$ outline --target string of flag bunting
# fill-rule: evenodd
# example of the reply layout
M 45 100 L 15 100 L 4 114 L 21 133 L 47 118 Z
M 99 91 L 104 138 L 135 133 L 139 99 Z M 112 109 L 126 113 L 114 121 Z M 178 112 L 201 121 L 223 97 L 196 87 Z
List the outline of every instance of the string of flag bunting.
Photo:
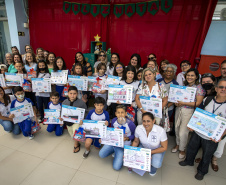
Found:
M 154 15 L 159 11 L 160 7 L 163 12 L 167 13 L 172 9 L 173 5 L 173 0 L 153 0 L 151 1 L 134 3 L 122 4 L 112 4 L 114 5 L 106 4 L 93 4 L 81 3 L 64 1 L 63 4 L 63 10 L 66 14 L 70 12 L 72 9 L 72 12 L 76 15 L 80 12 L 84 15 L 86 15 L 90 13 L 94 17 L 95 17 L 100 14 L 104 17 L 105 17 L 109 15 L 112 7 L 113 7 L 113 11 L 115 16 L 118 18 L 125 13 L 128 17 L 130 17 L 136 13 L 140 16 L 143 16 L 147 10 L 150 14 Z

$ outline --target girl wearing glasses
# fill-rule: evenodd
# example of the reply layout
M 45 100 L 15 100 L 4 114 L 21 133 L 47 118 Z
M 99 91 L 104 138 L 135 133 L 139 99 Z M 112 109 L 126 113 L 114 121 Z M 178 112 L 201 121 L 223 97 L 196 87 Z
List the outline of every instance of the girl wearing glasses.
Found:
M 97 68 L 98 64 L 103 63 L 107 66 L 109 66 L 110 63 L 107 61 L 107 57 L 106 52 L 102 50 L 102 51 L 99 52 L 98 58 L 94 65 L 95 73 L 97 73 Z
M 116 76 L 123 77 L 123 74 L 125 70 L 125 67 L 123 63 L 119 62 L 117 62 L 114 69 L 113 75 Z
M 199 82 L 199 73 L 197 69 L 192 68 L 190 69 L 189 69 L 185 75 L 185 78 L 184 85 L 190 87 L 195 87 L 196 89 L 195 102 L 185 102 L 179 101 L 174 104 L 178 107 L 176 107 L 175 118 L 175 125 L 176 141 L 176 145 L 171 151 L 172 153 L 176 153 L 179 149 L 179 159 L 183 159 L 185 156 L 185 149 L 187 144 L 189 131 L 187 128 L 187 124 L 189 121 L 193 113 L 195 108 L 199 106 L 201 104 L 206 93 Z
M 219 141 L 213 141 L 211 140 L 207 137 L 191 129 L 192 133 L 190 140 L 187 147 L 186 155 L 186 159 L 178 163 L 182 166 L 194 166 L 194 160 L 198 152 L 200 147 L 202 147 L 203 152 L 202 156 L 202 160 L 199 163 L 197 170 L 198 171 L 195 177 L 198 180 L 202 180 L 205 174 L 209 173 L 208 172 L 209 165 L 212 158 L 212 167 L 214 171 L 218 171 L 217 158 L 220 158 L 222 155 L 224 150 L 224 146 L 226 142 L 226 138 L 225 137 L 226 133 L 226 129 L 224 132 L 219 143 Z M 213 113 L 222 117 L 226 118 L 226 79 L 221 79 L 218 83 L 215 89 L 217 94 L 216 95 L 203 109 L 207 111 Z M 206 97 L 202 102 L 204 106 L 207 99 Z

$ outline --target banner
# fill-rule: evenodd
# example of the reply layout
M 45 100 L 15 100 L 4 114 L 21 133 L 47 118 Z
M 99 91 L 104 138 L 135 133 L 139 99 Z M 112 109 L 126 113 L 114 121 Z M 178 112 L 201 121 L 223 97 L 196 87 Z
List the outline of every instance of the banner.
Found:
M 114 8 L 113 10 L 114 14 L 117 18 L 121 17 L 124 13 L 129 17 L 131 17 L 136 12 L 138 15 L 143 16 L 147 11 L 153 15 L 155 15 L 159 10 L 160 3 L 159 0 L 151 0 L 153 1 L 143 2 L 134 3 L 122 4 L 113 4 Z M 99 14 L 101 14 L 104 18 L 108 15 L 110 14 L 110 4 L 82 4 L 75 2 L 70 2 L 64 1 L 63 4 L 63 10 L 66 14 L 70 12 L 72 9 L 72 12 L 76 15 L 81 11 L 82 15 L 86 15 L 89 13 L 93 15 L 93 17 L 95 17 Z M 167 13 L 172 9 L 173 5 L 173 0 L 161 0 L 161 10 L 166 13 Z M 148 3 L 148 8 L 147 6 Z

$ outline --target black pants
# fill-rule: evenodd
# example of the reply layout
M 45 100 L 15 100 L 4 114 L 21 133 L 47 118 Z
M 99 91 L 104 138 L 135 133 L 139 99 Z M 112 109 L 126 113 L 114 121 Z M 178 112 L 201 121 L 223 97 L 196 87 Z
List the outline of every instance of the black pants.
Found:
M 204 139 L 197 134 L 193 130 L 193 132 L 187 147 L 186 157 L 185 161 L 189 164 L 191 165 L 194 164 L 194 161 L 200 147 L 202 147 L 203 150 L 202 159 L 199 164 L 197 169 L 200 174 L 204 175 L 208 173 L 209 164 L 210 164 L 212 157 L 218 146 L 218 143 L 212 142 L 214 141 Z

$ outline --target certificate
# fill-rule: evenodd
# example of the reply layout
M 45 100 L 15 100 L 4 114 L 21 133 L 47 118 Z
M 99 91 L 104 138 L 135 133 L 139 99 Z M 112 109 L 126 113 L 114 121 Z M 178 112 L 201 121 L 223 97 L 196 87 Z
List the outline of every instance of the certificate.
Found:
M 117 103 L 115 102 L 120 101 L 120 103 L 130 104 L 132 103 L 133 87 L 134 86 L 120 85 L 109 85 L 108 92 L 108 102 L 110 102 Z
M 0 74 L 0 86 L 2 87 L 6 87 L 4 75 L 2 74 Z
M 108 79 L 107 77 L 105 84 L 105 89 L 108 90 L 109 89 L 109 85 L 113 85 L 111 84 L 116 85 L 118 85 L 121 79 L 121 77 L 110 75 L 108 75 Z
M 226 119 L 222 117 L 216 115 L 206 111 L 199 108 L 196 108 L 196 109 L 191 118 L 187 126 L 188 127 L 205 136 L 211 139 L 213 139 L 217 141 L 219 141 L 226 128 Z
M 88 78 L 83 76 L 68 75 L 68 82 L 70 86 L 76 86 L 78 90 L 85 91 L 87 91 L 88 85 Z
M 51 72 L 51 83 L 54 84 L 66 84 L 67 82 L 68 70 L 59 70 L 56 72 Z
M 94 77 L 88 76 L 88 87 L 87 91 L 93 91 L 95 93 L 99 92 L 97 91 L 100 90 L 105 90 L 105 87 L 106 79 L 101 79 L 98 77 Z
M 51 79 L 49 78 L 32 78 L 32 91 L 35 92 L 51 92 Z
M 97 83 L 96 77 L 90 76 L 88 76 L 88 86 L 87 91 L 92 91 L 93 85 L 95 83 Z
M 14 124 L 19 123 L 27 119 L 28 118 L 32 118 L 34 115 L 33 108 L 31 103 L 27 103 L 29 104 L 19 106 L 19 107 L 14 108 L 10 109 L 10 114 L 14 114 L 15 117 L 13 119 Z
M 178 85 L 171 84 L 170 87 L 168 99 L 168 103 L 169 102 L 177 103 L 178 101 L 187 102 L 195 102 L 196 92 L 197 88 L 193 87 L 182 86 Z
M 145 111 L 150 112 L 153 114 L 154 114 L 155 117 L 162 118 L 162 99 L 160 98 L 152 98 L 149 96 L 139 96 L 142 107 Z
M 5 73 L 5 82 L 7 86 L 22 86 L 23 82 L 23 74 L 11 73 Z
M 151 162 L 151 149 L 142 148 L 129 146 L 124 146 L 124 154 L 123 165 L 128 167 L 137 169 L 150 172 Z
M 86 137 L 101 138 L 106 137 L 107 126 L 105 125 L 105 121 L 101 121 L 89 120 L 83 120 L 83 123 L 82 128 L 84 129 Z
M 44 124 L 63 124 L 63 122 L 58 119 L 60 116 L 60 110 L 54 109 L 44 109 Z
M 80 123 L 80 120 L 83 120 L 85 115 L 85 109 L 75 107 L 64 105 L 62 105 L 61 118 L 63 118 L 63 120 L 69 122 L 74 123 L 78 123 L 76 124 Z
M 123 129 L 120 129 L 107 127 L 107 132 L 106 137 L 101 139 L 101 144 L 109 145 L 123 148 L 124 146 L 124 140 Z

